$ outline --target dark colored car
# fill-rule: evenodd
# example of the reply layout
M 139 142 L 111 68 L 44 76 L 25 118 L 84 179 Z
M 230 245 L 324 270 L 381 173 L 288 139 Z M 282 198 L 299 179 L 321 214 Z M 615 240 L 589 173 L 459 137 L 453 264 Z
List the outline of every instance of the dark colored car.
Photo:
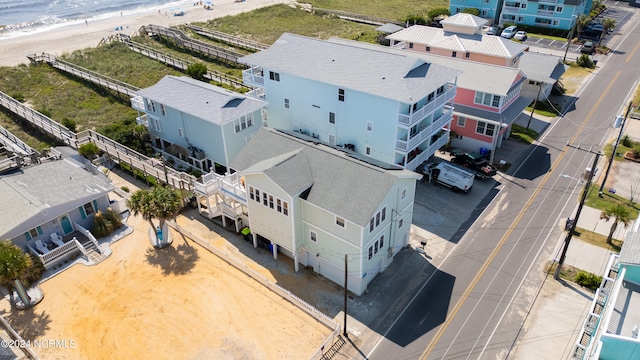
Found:
M 499 26 L 492 26 L 487 30 L 486 35 L 500 35 L 502 28 Z
M 489 163 L 487 159 L 478 153 L 474 152 L 466 152 L 452 151 L 452 162 L 459 164 L 475 172 L 476 177 L 482 178 L 486 178 L 491 177 L 497 174 L 497 169 Z

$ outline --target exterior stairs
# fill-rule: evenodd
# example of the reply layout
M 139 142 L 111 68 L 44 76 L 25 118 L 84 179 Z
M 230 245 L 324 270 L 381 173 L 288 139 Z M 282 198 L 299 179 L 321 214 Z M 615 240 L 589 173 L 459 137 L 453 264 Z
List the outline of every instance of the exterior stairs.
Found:
M 107 257 L 100 252 L 100 251 L 93 242 L 87 239 L 83 242 L 81 242 L 81 244 L 84 248 L 86 252 L 89 261 L 93 263 L 93 265 L 95 265 L 105 260 Z

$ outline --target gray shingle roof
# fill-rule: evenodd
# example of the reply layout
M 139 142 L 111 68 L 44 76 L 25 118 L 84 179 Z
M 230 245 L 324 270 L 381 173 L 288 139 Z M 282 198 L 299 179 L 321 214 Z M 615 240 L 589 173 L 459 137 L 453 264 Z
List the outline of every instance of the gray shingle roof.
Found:
M 9 239 L 17 235 L 13 230 L 17 228 L 28 219 L 42 213 L 44 218 L 48 211 L 51 218 L 69 211 L 72 207 L 64 211 L 65 207 L 83 201 L 88 202 L 114 189 L 110 181 L 102 174 L 94 175 L 83 169 L 80 164 L 72 160 L 64 159 L 62 160 L 25 167 L 15 173 L 0 176 L 0 220 L 0 237 L 6 234 Z
M 461 51 L 496 56 L 506 58 L 513 58 L 527 49 L 527 46 L 517 42 L 505 39 L 499 36 L 494 36 L 479 34 L 463 34 L 448 32 L 443 29 L 417 25 L 415 25 L 387 36 L 387 39 L 417 44 L 424 44 L 429 46 L 448 49 L 454 51 Z
M 552 55 L 528 52 L 524 52 L 526 53 L 521 57 L 518 68 L 523 71 L 529 80 L 540 81 L 546 83 L 555 83 L 566 71 L 569 66 L 562 63 L 562 58 Z
M 240 58 L 239 62 L 254 66 L 259 66 L 272 71 L 309 79 L 347 89 L 408 103 L 412 103 L 426 96 L 448 82 L 453 82 L 459 71 L 438 65 L 431 64 L 423 77 L 407 77 L 411 70 L 424 64 L 424 60 L 418 59 L 409 52 L 393 54 L 383 51 L 359 47 L 285 33 L 268 49 Z
M 364 227 L 378 208 L 398 177 L 414 177 L 418 179 L 420 175 L 404 169 L 386 170 L 349 157 L 343 152 L 322 144 L 317 145 L 272 129 L 262 128 L 255 133 L 247 144 L 231 163 L 231 167 L 239 170 L 241 174 L 262 172 L 291 195 L 297 195 L 303 191 L 309 189 L 307 201 Z
M 524 73 L 518 69 L 514 68 L 482 63 L 466 60 L 424 53 L 412 53 L 417 57 L 421 58 L 430 63 L 441 65 L 460 70 L 461 72 L 457 79 L 457 86 L 461 88 L 490 93 L 505 96 L 512 87 L 524 80 L 517 80 L 519 74 L 524 78 Z M 350 44 L 354 46 L 376 49 L 393 53 L 406 52 L 406 50 L 394 49 L 389 47 L 356 41 L 337 38 L 332 38 L 328 41 L 346 44 Z
M 510 105 L 506 110 L 501 113 L 492 112 L 471 107 L 457 104 L 455 106 L 454 114 L 469 117 L 474 117 L 479 119 L 497 122 L 509 123 L 516 119 L 519 114 L 530 104 L 532 100 L 527 98 L 520 97 Z
M 237 93 L 197 80 L 187 77 L 166 76 L 153 86 L 138 91 L 139 95 L 196 117 L 216 124 L 221 125 L 262 108 L 266 105 L 263 101 Z

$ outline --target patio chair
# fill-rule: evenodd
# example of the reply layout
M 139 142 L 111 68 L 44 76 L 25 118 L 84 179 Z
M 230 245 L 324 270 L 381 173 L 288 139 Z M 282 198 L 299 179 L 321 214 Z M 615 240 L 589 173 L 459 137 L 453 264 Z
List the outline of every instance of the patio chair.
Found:
M 55 232 L 50 234 L 51 239 L 57 246 L 61 246 L 65 245 L 65 242 L 64 242 L 62 237 L 60 236 Z
M 43 254 L 45 254 L 49 252 L 49 250 L 45 244 L 40 240 L 39 239 L 35 241 L 35 243 L 37 250 L 41 252 Z

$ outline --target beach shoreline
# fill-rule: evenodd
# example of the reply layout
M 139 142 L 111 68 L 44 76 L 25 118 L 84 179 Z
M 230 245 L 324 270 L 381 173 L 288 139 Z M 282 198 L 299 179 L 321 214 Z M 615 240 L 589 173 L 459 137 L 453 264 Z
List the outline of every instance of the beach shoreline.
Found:
M 221 0 L 215 2 L 213 10 L 208 10 L 201 6 L 184 7 L 185 14 L 181 16 L 172 16 L 169 7 L 162 7 L 146 12 L 120 15 L 98 20 L 93 20 L 78 24 L 72 24 L 43 32 L 36 32 L 14 37 L 0 38 L 0 66 L 10 67 L 29 63 L 27 55 L 42 53 L 47 53 L 58 56 L 78 50 L 96 47 L 100 44 L 101 40 L 117 33 L 132 35 L 138 31 L 141 26 L 152 24 L 168 27 L 186 23 L 203 22 L 215 18 L 251 11 L 262 7 L 291 2 L 287 0 L 255 0 L 240 2 L 232 0 Z

